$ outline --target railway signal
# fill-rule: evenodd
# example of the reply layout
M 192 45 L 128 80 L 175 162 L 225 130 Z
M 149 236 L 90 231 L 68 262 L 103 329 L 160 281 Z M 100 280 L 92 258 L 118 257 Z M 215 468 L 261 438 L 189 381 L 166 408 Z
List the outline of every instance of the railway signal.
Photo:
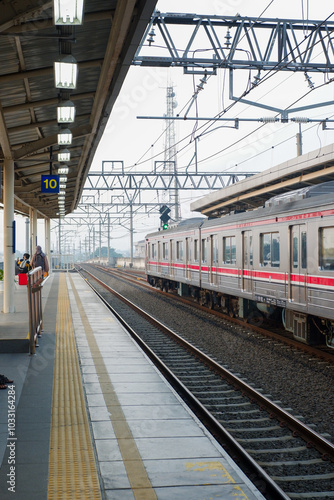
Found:
M 168 228 L 168 222 L 170 218 L 169 214 L 171 210 L 169 208 L 167 205 L 164 205 L 160 207 L 159 211 L 161 215 L 160 214 L 160 218 L 163 230 L 169 229 Z

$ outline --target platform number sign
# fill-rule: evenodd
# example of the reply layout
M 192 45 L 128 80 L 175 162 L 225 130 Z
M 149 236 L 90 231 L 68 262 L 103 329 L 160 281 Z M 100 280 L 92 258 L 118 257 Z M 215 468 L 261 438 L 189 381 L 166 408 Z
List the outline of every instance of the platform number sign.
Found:
M 42 175 L 41 178 L 41 192 L 44 193 L 59 193 L 59 176 L 57 175 Z

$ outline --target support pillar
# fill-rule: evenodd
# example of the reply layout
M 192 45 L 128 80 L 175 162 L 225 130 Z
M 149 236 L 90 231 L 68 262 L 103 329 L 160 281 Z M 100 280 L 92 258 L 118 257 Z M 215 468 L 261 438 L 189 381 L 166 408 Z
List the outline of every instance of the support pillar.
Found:
M 52 269 L 52 265 L 50 251 L 50 220 L 49 218 L 45 218 L 45 250 L 44 250 L 47 256 L 49 263 L 50 271 L 50 273 Z
M 14 161 L 10 159 L 4 159 L 4 171 L 3 175 L 4 179 L 4 192 L 3 196 L 4 210 L 4 283 L 3 306 L 3 313 L 11 313 L 15 311 L 14 302 L 14 295 L 15 285 L 14 281 L 15 273 L 15 258 L 13 245 L 14 217 Z
M 37 211 L 33 208 L 31 209 L 30 210 L 30 219 L 31 239 L 31 254 L 32 256 L 35 252 L 37 243 Z
M 26 237 L 25 248 L 25 252 L 30 254 L 31 257 L 30 239 L 30 224 L 29 217 L 27 217 L 25 221 L 26 227 L 26 232 L 25 239 Z

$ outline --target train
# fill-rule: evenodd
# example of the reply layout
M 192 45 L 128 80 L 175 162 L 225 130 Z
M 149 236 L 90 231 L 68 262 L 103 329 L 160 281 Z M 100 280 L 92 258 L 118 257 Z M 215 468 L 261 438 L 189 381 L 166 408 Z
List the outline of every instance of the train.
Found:
M 299 341 L 309 344 L 325 343 L 334 349 L 334 180 L 277 195 L 267 200 L 263 206 L 248 211 L 234 211 L 217 218 L 196 217 L 175 223 L 165 230 L 161 229 L 145 236 L 145 267 L 148 283 L 165 291 L 174 291 L 183 296 L 191 296 L 202 305 L 218 309 L 232 317 L 242 318 L 246 321 L 261 323 L 267 318 L 278 322 Z

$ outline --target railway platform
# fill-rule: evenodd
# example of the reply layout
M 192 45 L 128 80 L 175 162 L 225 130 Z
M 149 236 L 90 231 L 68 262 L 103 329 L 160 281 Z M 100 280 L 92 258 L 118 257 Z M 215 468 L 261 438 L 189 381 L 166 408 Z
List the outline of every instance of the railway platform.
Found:
M 62 499 L 148 500 L 259 499 L 264 498 L 187 407 L 113 315 L 93 292 L 85 280 L 75 273 L 54 273 L 43 288 L 43 331 L 36 354 L 31 356 L 26 352 L 0 352 L 0 371 L 15 382 L 0 392 L 0 483 L 1 499 L 48 500 Z M 0 314 L 0 330 L 4 336 L 6 328 L 17 329 L 24 338 L 24 294 L 20 288 L 17 295 L 18 313 L 9 319 Z

